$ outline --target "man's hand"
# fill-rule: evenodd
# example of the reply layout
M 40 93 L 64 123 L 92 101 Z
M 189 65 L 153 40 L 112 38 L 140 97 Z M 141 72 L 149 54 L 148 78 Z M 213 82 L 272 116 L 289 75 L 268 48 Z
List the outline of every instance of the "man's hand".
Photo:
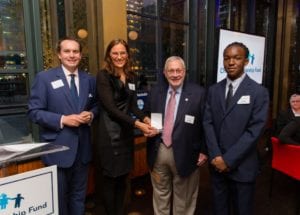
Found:
M 138 120 L 136 120 L 134 124 L 134 126 L 140 130 L 144 133 L 144 135 L 149 133 L 150 131 L 151 126 L 150 125 L 145 123 Z
M 79 115 L 84 122 L 83 122 L 84 124 L 88 124 L 92 122 L 93 118 L 93 113 L 88 111 L 84 111 L 79 114 Z
M 64 126 L 74 127 L 78 127 L 81 125 L 79 124 L 85 123 L 85 121 L 82 116 L 81 116 L 78 114 L 72 114 L 70 115 L 63 115 L 62 117 L 62 121 L 61 121 Z
M 214 158 L 211 163 L 215 168 L 216 170 L 217 171 L 221 173 L 224 172 L 228 172 L 229 170 L 229 168 L 222 157 L 223 156 L 218 156 Z
M 202 153 L 199 153 L 197 165 L 200 166 L 201 166 L 207 161 L 208 157 L 208 156 Z
M 146 135 L 146 133 L 144 133 L 144 136 L 149 137 L 153 137 L 160 133 L 159 130 L 153 127 L 150 127 L 149 131 Z
M 157 129 L 156 129 L 152 127 L 151 127 L 150 123 L 147 122 L 145 123 L 138 120 L 136 120 L 135 123 L 135 127 L 139 129 L 143 132 L 144 136 L 148 137 L 152 137 L 156 135 L 158 133 Z M 146 121 L 148 121 L 147 119 Z M 144 120 L 145 122 L 145 119 Z

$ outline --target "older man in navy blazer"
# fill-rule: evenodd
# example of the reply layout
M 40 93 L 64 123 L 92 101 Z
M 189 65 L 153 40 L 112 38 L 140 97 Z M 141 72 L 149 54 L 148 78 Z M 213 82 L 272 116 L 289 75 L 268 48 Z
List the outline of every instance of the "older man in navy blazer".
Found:
M 174 215 L 193 215 L 196 207 L 198 191 L 199 179 L 199 166 L 206 162 L 207 156 L 203 153 L 204 147 L 202 125 L 205 91 L 203 88 L 196 84 L 185 82 L 185 78 L 186 70 L 184 62 L 181 57 L 173 56 L 166 60 L 164 71 L 164 80 L 156 86 L 151 89 L 148 107 L 146 109 L 152 113 L 151 123 L 154 127 L 154 121 L 153 114 L 156 114 L 157 121 L 164 121 L 164 127 L 161 133 L 155 135 L 151 134 L 144 134 L 147 136 L 153 136 L 148 138 L 147 147 L 148 163 L 151 169 L 151 177 L 153 188 L 153 199 L 154 213 L 157 215 L 170 215 L 172 210 Z M 171 102 L 172 95 L 173 95 L 174 106 L 171 111 L 168 110 Z M 172 204 L 173 209 L 169 208 Z
M 266 89 L 248 77 L 244 71 L 244 67 L 248 64 L 249 49 L 242 43 L 234 42 L 226 47 L 223 53 L 223 61 L 225 70 L 227 73 L 227 78 L 209 88 L 205 110 L 203 123 L 211 168 L 213 188 L 214 204 L 214 214 L 219 215 L 228 215 L 232 212 L 236 215 L 248 215 L 253 214 L 253 202 L 254 196 L 255 180 L 259 170 L 259 165 L 257 149 L 257 145 L 267 120 L 269 101 L 269 96 Z
M 31 120 L 40 126 L 40 137 L 41 141 L 51 142 L 58 145 L 63 145 L 69 147 L 69 150 L 51 154 L 44 156 L 43 160 L 46 165 L 58 165 L 58 171 L 59 215 L 83 215 L 88 172 L 88 164 L 91 159 L 91 138 L 90 125 L 98 110 L 97 104 L 95 79 L 83 71 L 78 70 L 78 66 L 81 59 L 81 53 L 82 49 L 80 44 L 77 40 L 70 38 L 66 38 L 59 41 L 57 49 L 58 56 L 61 62 L 61 66 L 37 74 L 32 87 L 28 106 L 29 108 L 28 115 Z

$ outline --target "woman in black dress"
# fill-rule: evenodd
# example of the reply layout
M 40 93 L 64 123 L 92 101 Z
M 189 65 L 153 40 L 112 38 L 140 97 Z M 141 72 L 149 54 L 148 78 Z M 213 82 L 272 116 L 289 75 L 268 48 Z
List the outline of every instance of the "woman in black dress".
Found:
M 104 206 L 108 215 L 119 215 L 124 214 L 124 203 L 127 177 L 132 168 L 134 154 L 134 127 L 139 129 L 145 134 L 150 133 L 150 119 L 141 111 L 137 108 L 136 93 L 137 88 L 136 81 L 136 77 L 130 66 L 130 57 L 129 48 L 126 42 L 121 39 L 117 39 L 110 42 L 106 50 L 103 69 L 98 72 L 97 77 L 97 86 L 100 102 L 100 113 L 98 139 L 99 138 L 96 149 L 96 153 L 100 160 L 100 165 L 103 177 L 103 181 L 102 185 Z

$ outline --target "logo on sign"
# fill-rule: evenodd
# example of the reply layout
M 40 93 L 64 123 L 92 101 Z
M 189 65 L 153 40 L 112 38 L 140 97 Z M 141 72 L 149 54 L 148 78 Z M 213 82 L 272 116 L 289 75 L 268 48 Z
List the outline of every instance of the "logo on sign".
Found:
M 5 193 L 2 193 L 0 196 L 0 211 L 6 209 L 7 206 L 11 200 L 14 205 L 14 208 L 19 208 L 21 206 L 21 202 L 24 198 L 20 193 L 16 195 L 17 196 L 13 198 L 11 197 L 7 197 L 9 196 Z
M 255 55 L 250 53 L 249 52 L 248 59 L 251 64 L 252 65 L 253 65 L 255 57 Z

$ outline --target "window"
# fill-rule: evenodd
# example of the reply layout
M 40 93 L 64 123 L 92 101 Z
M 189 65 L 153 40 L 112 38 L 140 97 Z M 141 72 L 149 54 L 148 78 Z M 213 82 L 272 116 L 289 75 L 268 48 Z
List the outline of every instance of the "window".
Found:
M 128 43 L 131 49 L 133 60 L 133 69 L 145 77 L 151 82 L 155 82 L 159 74 L 163 69 L 164 63 L 167 58 L 172 55 L 176 55 L 182 57 L 186 62 L 188 69 L 188 53 L 187 55 L 189 36 L 189 0 L 166 0 L 162 1 L 150 0 L 127 0 L 127 11 L 128 33 Z
M 21 0 L 2 0 L 0 3 L 0 144 L 10 142 L 24 140 L 29 137 L 29 123 L 25 114 L 26 110 L 28 94 L 28 79 L 27 62 L 25 42 L 23 5 Z

